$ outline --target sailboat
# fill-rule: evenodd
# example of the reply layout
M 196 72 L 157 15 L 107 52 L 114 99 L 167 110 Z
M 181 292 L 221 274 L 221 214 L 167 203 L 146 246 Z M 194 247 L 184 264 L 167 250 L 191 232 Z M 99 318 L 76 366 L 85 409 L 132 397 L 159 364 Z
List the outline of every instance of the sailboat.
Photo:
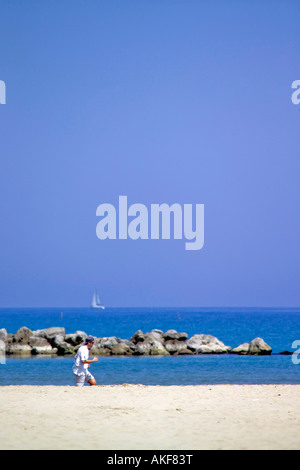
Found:
M 103 306 L 98 295 L 97 291 L 95 291 L 93 295 L 92 303 L 91 307 L 93 308 L 102 309 L 104 310 L 105 308 L 104 304 Z

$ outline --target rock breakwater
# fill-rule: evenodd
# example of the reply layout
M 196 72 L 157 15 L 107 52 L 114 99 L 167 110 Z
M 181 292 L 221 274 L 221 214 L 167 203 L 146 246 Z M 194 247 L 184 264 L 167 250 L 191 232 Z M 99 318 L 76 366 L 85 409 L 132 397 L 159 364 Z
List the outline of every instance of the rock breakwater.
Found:
M 255 338 L 249 343 L 244 343 L 232 349 L 217 338 L 209 334 L 195 334 L 189 338 L 187 333 L 171 329 L 165 332 L 158 329 L 154 329 L 144 334 L 141 330 L 136 331 L 130 339 L 122 339 L 115 336 L 105 337 L 95 337 L 95 342 L 90 354 L 100 356 L 123 355 L 127 356 L 156 355 L 184 355 L 207 354 L 225 354 L 229 353 L 243 355 L 268 355 L 272 354 L 272 348 L 261 338 Z M 52 327 L 33 331 L 23 325 L 15 334 L 9 333 L 4 328 L 0 329 L 0 349 L 8 355 L 26 356 L 31 355 L 74 355 L 80 346 L 84 343 L 87 333 L 83 331 L 77 331 L 67 335 L 64 327 Z

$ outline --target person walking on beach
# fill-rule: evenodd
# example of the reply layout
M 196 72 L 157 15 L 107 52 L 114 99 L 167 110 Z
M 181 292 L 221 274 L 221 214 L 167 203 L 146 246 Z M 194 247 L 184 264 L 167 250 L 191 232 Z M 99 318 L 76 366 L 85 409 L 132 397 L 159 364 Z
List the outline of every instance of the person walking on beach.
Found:
M 97 383 L 93 375 L 89 371 L 90 364 L 98 361 L 97 356 L 92 359 L 88 359 L 89 355 L 89 351 L 92 347 L 94 343 L 94 339 L 93 336 L 87 336 L 84 343 L 78 350 L 74 358 L 75 359 L 75 363 L 73 367 L 73 372 L 75 375 L 76 386 L 83 386 L 85 381 L 92 386 L 97 385 Z

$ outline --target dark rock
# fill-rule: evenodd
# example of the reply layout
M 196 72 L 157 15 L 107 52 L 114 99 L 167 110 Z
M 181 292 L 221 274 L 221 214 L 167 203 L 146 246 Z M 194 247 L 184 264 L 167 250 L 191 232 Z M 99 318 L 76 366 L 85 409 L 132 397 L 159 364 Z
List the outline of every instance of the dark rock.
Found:
M 171 329 L 169 330 L 163 334 L 164 339 L 165 341 L 172 340 L 184 341 L 187 340 L 188 336 L 188 334 L 183 332 L 180 332 L 180 333 L 173 329 Z
M 230 347 L 225 345 L 217 338 L 211 335 L 205 334 L 196 334 L 186 341 L 186 346 L 190 349 L 197 354 L 217 354 L 228 353 L 231 349 Z
M 45 329 L 37 330 L 33 332 L 34 336 L 45 337 L 43 338 L 49 339 L 54 337 L 55 336 L 60 335 L 65 336 L 65 328 L 63 327 L 51 327 Z
M 167 355 L 169 354 L 162 343 L 162 342 L 155 338 L 154 334 L 149 334 L 145 340 L 136 344 L 136 348 L 134 352 L 135 355 Z
M 8 343 L 6 347 L 6 353 L 10 355 L 10 354 L 21 355 L 31 355 L 32 348 L 28 344 L 13 342 L 9 343 Z
M 172 339 L 174 340 L 169 340 L 165 341 L 164 346 L 167 351 L 171 354 L 178 354 L 183 351 L 186 350 L 185 353 L 187 353 L 188 349 L 186 343 L 177 339 Z M 189 349 L 189 353 L 192 353 L 191 349 L 190 351 Z
M 28 344 L 30 338 L 33 334 L 33 333 L 30 329 L 25 326 L 23 326 L 16 332 L 14 336 L 13 341 L 17 343 Z
M 158 330 L 154 329 L 150 331 L 152 332 L 147 332 L 144 336 L 144 341 L 158 341 L 161 343 L 163 343 L 164 342 L 163 333 L 161 330 Z
M 131 355 L 132 353 L 131 349 L 130 349 L 129 345 L 124 342 L 120 342 L 113 345 L 111 349 L 111 354 L 114 355 Z
M 137 330 L 134 334 L 130 339 L 131 342 L 135 344 L 139 343 L 140 342 L 144 341 L 144 335 L 142 331 L 141 330 Z
M 52 347 L 57 347 L 61 344 L 65 342 L 65 338 L 64 335 L 58 334 L 57 335 L 46 338 L 43 339 L 45 339 L 50 343 Z M 69 347 L 71 345 L 67 343 Z
M 193 355 L 194 353 L 194 352 L 186 347 L 182 349 L 181 349 L 177 352 L 174 353 L 174 355 Z
M 58 343 L 56 347 L 57 349 L 57 354 L 60 355 L 74 355 L 75 352 L 74 347 L 73 347 L 68 343 L 64 341 L 59 343 Z
M 254 339 L 250 342 L 248 354 L 253 355 L 270 355 L 272 351 L 272 348 L 261 338 L 258 337 Z
M 56 354 L 57 352 L 57 348 L 53 348 L 46 338 L 45 338 L 33 336 L 29 339 L 29 344 L 32 348 L 31 354 L 35 355 L 40 354 Z
M 249 348 L 250 344 L 248 343 L 244 343 L 238 346 L 239 347 L 234 348 L 229 352 L 233 354 L 243 355 L 247 355 L 249 351 Z
M 98 343 L 95 342 L 94 346 L 91 348 L 90 353 L 91 355 L 98 356 L 110 356 L 111 354 L 111 349 L 103 347 L 102 347 L 100 342 Z M 77 348 L 76 346 L 75 351 Z
M 101 339 L 101 347 L 106 348 L 111 350 L 114 345 L 118 344 L 118 338 L 114 336 L 110 337 L 105 337 Z
M 150 355 L 150 352 L 151 346 L 149 342 L 146 342 L 142 341 L 144 342 L 139 342 L 136 344 L 135 355 Z
M 60 355 L 67 355 L 74 354 L 75 350 L 73 346 L 69 343 L 65 341 L 65 336 L 62 334 L 57 334 L 53 336 L 49 336 L 49 334 L 47 334 L 47 339 L 52 347 L 52 348 L 57 349 L 57 354 Z M 53 335 L 54 331 L 54 329 L 52 333 Z
M 87 336 L 87 334 L 83 331 L 77 331 L 74 333 L 65 335 L 65 341 L 69 343 L 73 346 L 77 346 L 83 344 Z

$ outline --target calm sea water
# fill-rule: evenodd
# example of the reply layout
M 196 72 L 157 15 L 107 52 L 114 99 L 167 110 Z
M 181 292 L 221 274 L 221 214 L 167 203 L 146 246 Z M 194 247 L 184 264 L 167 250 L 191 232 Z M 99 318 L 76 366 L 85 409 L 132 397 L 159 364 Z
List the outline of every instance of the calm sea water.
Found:
M 156 328 L 166 331 L 172 329 L 185 332 L 190 336 L 197 333 L 212 334 L 229 346 L 235 347 L 244 342 L 249 342 L 257 336 L 262 337 L 273 349 L 273 355 L 262 357 L 223 355 L 214 355 L 163 357 L 107 357 L 99 358 L 99 362 L 90 367 L 99 384 L 137 383 L 167 385 L 233 383 L 300 383 L 300 364 L 294 364 L 291 357 L 277 354 L 286 350 L 293 352 L 292 344 L 294 340 L 300 340 L 300 309 L 278 309 L 208 308 L 196 309 L 168 308 L 116 309 L 108 308 L 104 311 L 98 311 L 86 308 L 46 308 L 42 309 L 0 309 L 0 328 L 5 328 L 10 333 L 14 333 L 23 325 L 33 330 L 55 326 L 64 326 L 67 334 L 80 330 L 97 337 L 116 336 L 127 340 L 140 328 L 144 333 Z M 73 357 L 43 357 L 39 356 L 26 358 L 7 357 L 4 365 L 0 365 L 0 385 L 20 384 L 47 385 L 73 385 L 74 381 L 72 373 Z

